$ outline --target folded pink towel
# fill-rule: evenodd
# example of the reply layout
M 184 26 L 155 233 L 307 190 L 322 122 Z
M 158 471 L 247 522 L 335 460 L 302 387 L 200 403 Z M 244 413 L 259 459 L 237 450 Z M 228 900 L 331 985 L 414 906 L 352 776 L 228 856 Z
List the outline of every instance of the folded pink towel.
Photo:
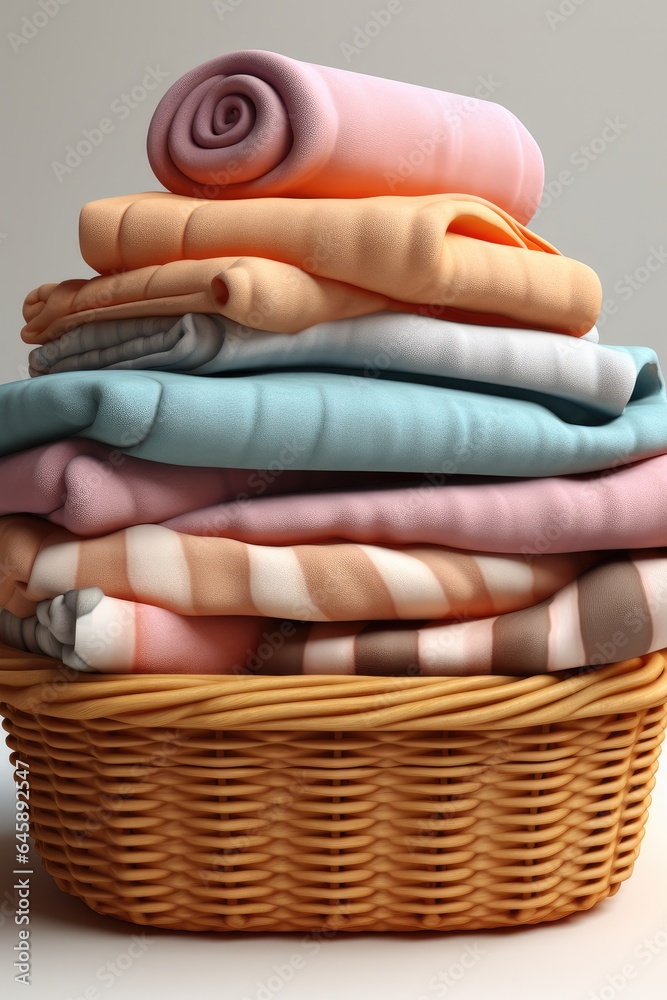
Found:
M 393 193 L 407 195 L 455 192 L 475 194 L 494 202 L 524 223 L 533 216 L 542 195 L 545 168 L 536 142 L 514 115 L 498 104 L 409 84 L 303 62 L 273 52 L 248 50 L 229 53 L 187 72 L 165 94 L 155 111 L 148 133 L 148 158 L 158 179 L 174 193 L 207 198 L 240 198 L 281 196 L 354 198 Z
M 341 540 L 382 545 L 429 544 L 499 553 L 537 554 L 667 546 L 667 454 L 639 462 L 598 473 L 536 479 L 459 481 L 459 477 L 446 477 L 445 485 L 432 485 L 425 481 L 406 485 L 263 497 L 243 503 L 232 500 L 196 511 L 186 512 L 164 522 L 166 526 L 183 533 L 234 538 L 258 545 L 290 545 Z
M 185 512 L 226 501 L 241 504 L 266 494 L 394 483 L 398 476 L 393 473 L 368 473 L 303 471 L 286 468 L 277 461 L 272 469 L 258 470 L 177 466 L 136 458 L 97 442 L 81 438 L 68 438 L 55 443 L 43 445 L 0 458 L 0 515 L 22 513 L 38 514 L 80 536 L 102 535 L 133 524 L 157 523 Z M 424 477 L 402 472 L 399 479 L 418 482 Z
M 261 545 L 288 545 L 339 540 L 385 545 L 422 543 L 493 552 L 541 553 L 667 546 L 667 454 L 597 473 L 534 479 L 505 480 L 498 478 L 411 474 L 300 471 L 291 469 L 249 470 L 183 467 L 131 457 L 93 440 L 74 437 L 0 458 L 0 514 L 35 513 L 81 537 L 103 535 L 134 524 L 159 523 L 185 534 L 226 537 Z

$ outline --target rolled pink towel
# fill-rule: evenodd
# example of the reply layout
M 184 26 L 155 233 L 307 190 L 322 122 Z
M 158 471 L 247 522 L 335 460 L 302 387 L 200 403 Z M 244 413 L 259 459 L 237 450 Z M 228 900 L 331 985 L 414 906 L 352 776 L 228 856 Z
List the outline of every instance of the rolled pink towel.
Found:
M 512 113 L 496 103 L 348 71 L 301 62 L 276 53 L 248 49 L 223 55 L 186 73 L 165 94 L 154 113 L 148 135 L 148 158 L 158 179 L 175 194 L 226 199 L 275 196 L 356 198 L 392 194 L 466 193 L 480 196 L 498 205 L 524 224 L 533 216 L 543 192 L 544 164 L 536 141 Z

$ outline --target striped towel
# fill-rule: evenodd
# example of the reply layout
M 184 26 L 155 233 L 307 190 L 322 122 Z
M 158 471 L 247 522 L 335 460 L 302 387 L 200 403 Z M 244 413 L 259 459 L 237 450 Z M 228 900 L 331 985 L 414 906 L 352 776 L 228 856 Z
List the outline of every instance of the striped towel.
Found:
M 315 623 L 255 617 L 188 617 L 163 608 L 104 596 L 100 588 L 74 590 L 40 602 L 34 615 L 24 619 L 0 610 L 0 639 L 22 650 L 44 653 L 80 670 L 191 673 L 441 675 L 497 673 L 519 675 L 599 665 L 642 655 L 667 646 L 667 558 L 664 550 L 614 553 L 536 605 L 515 611 L 471 620 Z
M 5 574 L 0 579 L 0 606 L 23 617 L 34 612 L 36 601 L 75 589 L 100 586 L 108 596 L 162 606 L 185 615 L 257 615 L 315 621 L 471 617 L 507 612 L 540 602 L 602 557 L 596 553 L 546 554 L 529 558 L 516 554 L 480 554 L 431 545 L 381 546 L 343 542 L 289 546 L 259 546 L 232 539 L 182 534 L 160 525 L 137 525 L 102 537 L 82 540 L 40 518 L 18 515 L 0 518 L 0 555 Z

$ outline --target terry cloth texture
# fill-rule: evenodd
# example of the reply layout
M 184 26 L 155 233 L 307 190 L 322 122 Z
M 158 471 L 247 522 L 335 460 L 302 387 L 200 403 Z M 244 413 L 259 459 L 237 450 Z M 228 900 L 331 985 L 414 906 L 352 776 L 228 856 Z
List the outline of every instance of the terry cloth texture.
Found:
M 69 372 L 0 385 L 0 457 L 74 434 L 91 438 L 129 455 L 175 465 L 259 469 L 283 468 L 353 471 L 435 473 L 541 477 L 599 470 L 661 454 L 667 449 L 667 403 L 664 384 L 653 352 L 644 348 L 624 348 L 640 373 L 631 399 L 621 414 L 611 419 L 557 397 L 515 398 L 483 389 L 462 389 L 390 379 L 315 372 L 280 372 L 210 379 L 168 372 Z
M 272 198 L 227 202 L 192 199 L 171 194 L 150 192 L 89 202 L 81 211 L 79 230 L 81 253 L 88 264 L 100 273 L 139 269 L 178 261 L 247 256 L 286 263 L 316 276 L 342 282 L 372 293 L 423 306 L 452 307 L 469 312 L 502 316 L 532 327 L 581 336 L 593 327 L 601 307 L 601 286 L 596 273 L 586 265 L 561 255 L 554 247 L 490 203 L 467 195 L 391 196 L 362 199 L 300 199 Z M 263 322 L 254 324 L 264 329 L 285 330 Z
M 248 50 L 229 53 L 199 66 L 182 76 L 160 100 L 150 124 L 147 146 L 150 163 L 159 181 L 175 193 L 211 198 L 246 198 L 265 196 L 354 198 L 395 192 L 404 195 L 462 191 L 492 200 L 524 223 L 534 214 L 543 192 L 544 168 L 539 146 L 516 117 L 498 104 L 368 75 L 302 62 L 274 52 Z

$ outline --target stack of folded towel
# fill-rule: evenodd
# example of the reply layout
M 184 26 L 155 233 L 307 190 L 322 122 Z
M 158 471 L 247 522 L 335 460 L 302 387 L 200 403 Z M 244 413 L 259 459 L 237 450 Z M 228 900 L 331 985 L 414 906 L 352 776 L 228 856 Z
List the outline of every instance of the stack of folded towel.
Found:
M 586 667 L 645 655 L 667 645 L 667 396 L 656 356 L 647 348 L 602 346 L 594 329 L 602 298 L 598 276 L 526 228 L 542 194 L 543 165 L 536 143 L 514 116 L 496 104 L 303 63 L 272 53 L 249 51 L 227 55 L 185 74 L 162 99 L 151 122 L 147 151 L 156 176 L 170 191 L 110 198 L 85 205 L 80 220 L 81 254 L 100 276 L 39 287 L 25 298 L 23 339 L 31 345 L 30 379 L 0 386 L 0 639 L 12 648 L 43 653 L 78 670 L 199 673 L 524 674 Z

